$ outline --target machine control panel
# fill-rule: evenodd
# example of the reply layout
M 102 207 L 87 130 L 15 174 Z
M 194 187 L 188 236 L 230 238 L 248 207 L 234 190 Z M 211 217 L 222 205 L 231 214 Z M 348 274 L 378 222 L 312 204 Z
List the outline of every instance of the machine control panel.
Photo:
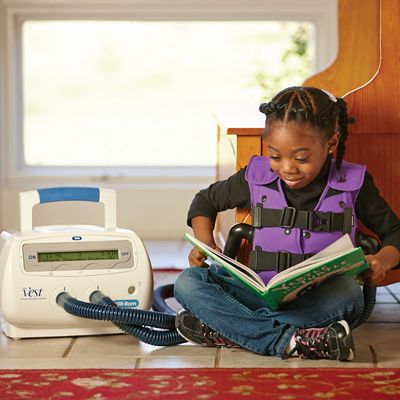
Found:
M 23 265 L 26 272 L 61 271 L 86 270 L 123 269 L 134 268 L 134 261 L 132 243 L 128 240 L 106 240 L 104 241 L 94 241 L 34 243 L 27 243 L 22 245 L 22 249 Z

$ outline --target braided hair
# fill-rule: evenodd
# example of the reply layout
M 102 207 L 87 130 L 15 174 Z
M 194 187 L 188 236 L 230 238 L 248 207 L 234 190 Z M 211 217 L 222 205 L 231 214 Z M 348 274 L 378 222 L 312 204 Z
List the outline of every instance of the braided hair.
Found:
M 336 169 L 341 172 L 341 167 L 345 152 L 345 144 L 348 134 L 348 124 L 350 123 L 348 115 L 346 102 L 341 98 L 337 98 L 328 92 L 324 90 L 312 87 L 289 87 L 276 94 L 270 102 L 261 104 L 259 110 L 266 115 L 266 132 L 269 124 L 276 122 L 280 122 L 284 123 L 295 122 L 302 124 L 308 124 L 316 128 L 321 134 L 323 140 L 329 140 L 335 133 L 338 130 L 340 134 L 336 155 Z

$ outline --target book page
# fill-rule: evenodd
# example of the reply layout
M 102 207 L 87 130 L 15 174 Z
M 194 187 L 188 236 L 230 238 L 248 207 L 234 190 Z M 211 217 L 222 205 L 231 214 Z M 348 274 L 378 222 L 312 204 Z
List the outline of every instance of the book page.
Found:
M 256 285 L 259 290 L 263 291 L 265 288 L 265 284 L 255 271 L 251 270 L 250 268 L 239 262 L 215 250 L 189 234 L 185 233 L 184 238 L 189 241 L 192 245 L 196 247 L 206 256 L 217 263 L 219 265 L 225 268 L 235 274 L 240 276 L 244 280 L 248 282 L 253 285 Z
M 328 278 L 338 274 L 349 274 L 355 276 L 364 269 L 368 268 L 368 264 L 364 263 L 366 262 L 362 260 L 343 267 L 342 265 L 339 269 L 333 269 L 329 272 L 325 272 L 318 277 L 315 275 L 312 280 L 304 279 L 304 281 L 300 275 L 296 281 L 301 284 L 295 288 L 292 287 L 290 290 L 285 291 L 287 279 L 282 282 L 278 283 L 276 286 L 271 288 L 272 291 L 276 291 L 280 293 L 284 292 L 284 297 L 281 297 L 281 302 L 284 303 L 290 302 L 294 300 L 301 295 L 311 290 L 317 286 L 323 281 Z M 310 272 L 318 271 L 318 268 L 310 270 Z M 357 253 L 357 248 L 352 251 Z M 297 276 L 292 278 L 296 280 Z M 322 265 L 326 265 L 323 262 Z M 350 271 L 356 271 L 353 273 Z
M 336 241 L 316 254 L 312 257 L 307 260 L 304 261 L 307 262 L 311 260 L 315 260 L 315 261 L 319 259 L 324 258 L 331 256 L 333 256 L 336 254 L 341 253 L 354 248 L 354 246 L 348 234 L 345 234 L 340 238 Z
M 275 284 L 294 275 L 298 274 L 299 270 L 306 271 L 311 269 L 319 265 L 327 262 L 334 259 L 339 256 L 350 253 L 355 249 L 353 244 L 348 234 L 346 234 L 336 241 L 318 253 L 308 259 L 289 268 L 281 272 L 277 275 L 272 278 L 268 283 L 267 287 L 270 287 Z
M 354 246 L 348 234 L 346 234 L 336 241 L 313 256 L 304 261 L 297 264 L 281 272 L 279 275 L 283 275 L 304 267 L 309 265 L 313 265 L 320 261 L 322 262 L 334 258 L 339 255 L 349 250 L 354 249 Z

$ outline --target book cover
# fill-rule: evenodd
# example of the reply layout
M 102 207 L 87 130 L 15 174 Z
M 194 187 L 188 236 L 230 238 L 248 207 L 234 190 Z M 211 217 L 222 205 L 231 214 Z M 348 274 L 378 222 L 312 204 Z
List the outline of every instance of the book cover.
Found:
M 352 276 L 356 279 L 359 273 L 368 268 L 368 265 L 361 248 L 354 247 L 349 236 L 345 235 L 329 246 L 310 258 L 283 271 L 275 276 L 265 285 L 257 273 L 238 261 L 216 251 L 189 234 L 183 235 L 192 245 L 196 247 L 210 260 L 223 268 L 234 277 L 238 279 L 252 291 L 259 296 L 263 298 L 264 302 L 274 311 L 283 305 L 292 301 L 303 294 L 311 290 L 324 280 L 332 276 L 340 274 L 346 274 Z

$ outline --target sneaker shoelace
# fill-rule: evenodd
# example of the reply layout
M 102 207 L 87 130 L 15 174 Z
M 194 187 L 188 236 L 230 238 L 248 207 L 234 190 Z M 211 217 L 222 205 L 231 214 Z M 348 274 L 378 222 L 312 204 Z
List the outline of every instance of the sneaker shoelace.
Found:
M 320 359 L 318 358 L 332 359 L 333 358 L 330 352 L 330 347 L 327 336 L 328 331 L 329 327 L 325 327 L 323 328 L 315 328 L 301 329 L 296 332 L 295 341 L 295 346 L 289 353 L 285 354 L 282 358 L 287 359 L 296 352 L 297 352 L 300 357 L 310 359 Z
M 237 346 L 237 345 L 224 337 L 216 331 L 210 328 L 206 325 L 203 323 L 201 323 L 201 335 L 207 345 L 212 346 L 218 346 L 233 347 Z

